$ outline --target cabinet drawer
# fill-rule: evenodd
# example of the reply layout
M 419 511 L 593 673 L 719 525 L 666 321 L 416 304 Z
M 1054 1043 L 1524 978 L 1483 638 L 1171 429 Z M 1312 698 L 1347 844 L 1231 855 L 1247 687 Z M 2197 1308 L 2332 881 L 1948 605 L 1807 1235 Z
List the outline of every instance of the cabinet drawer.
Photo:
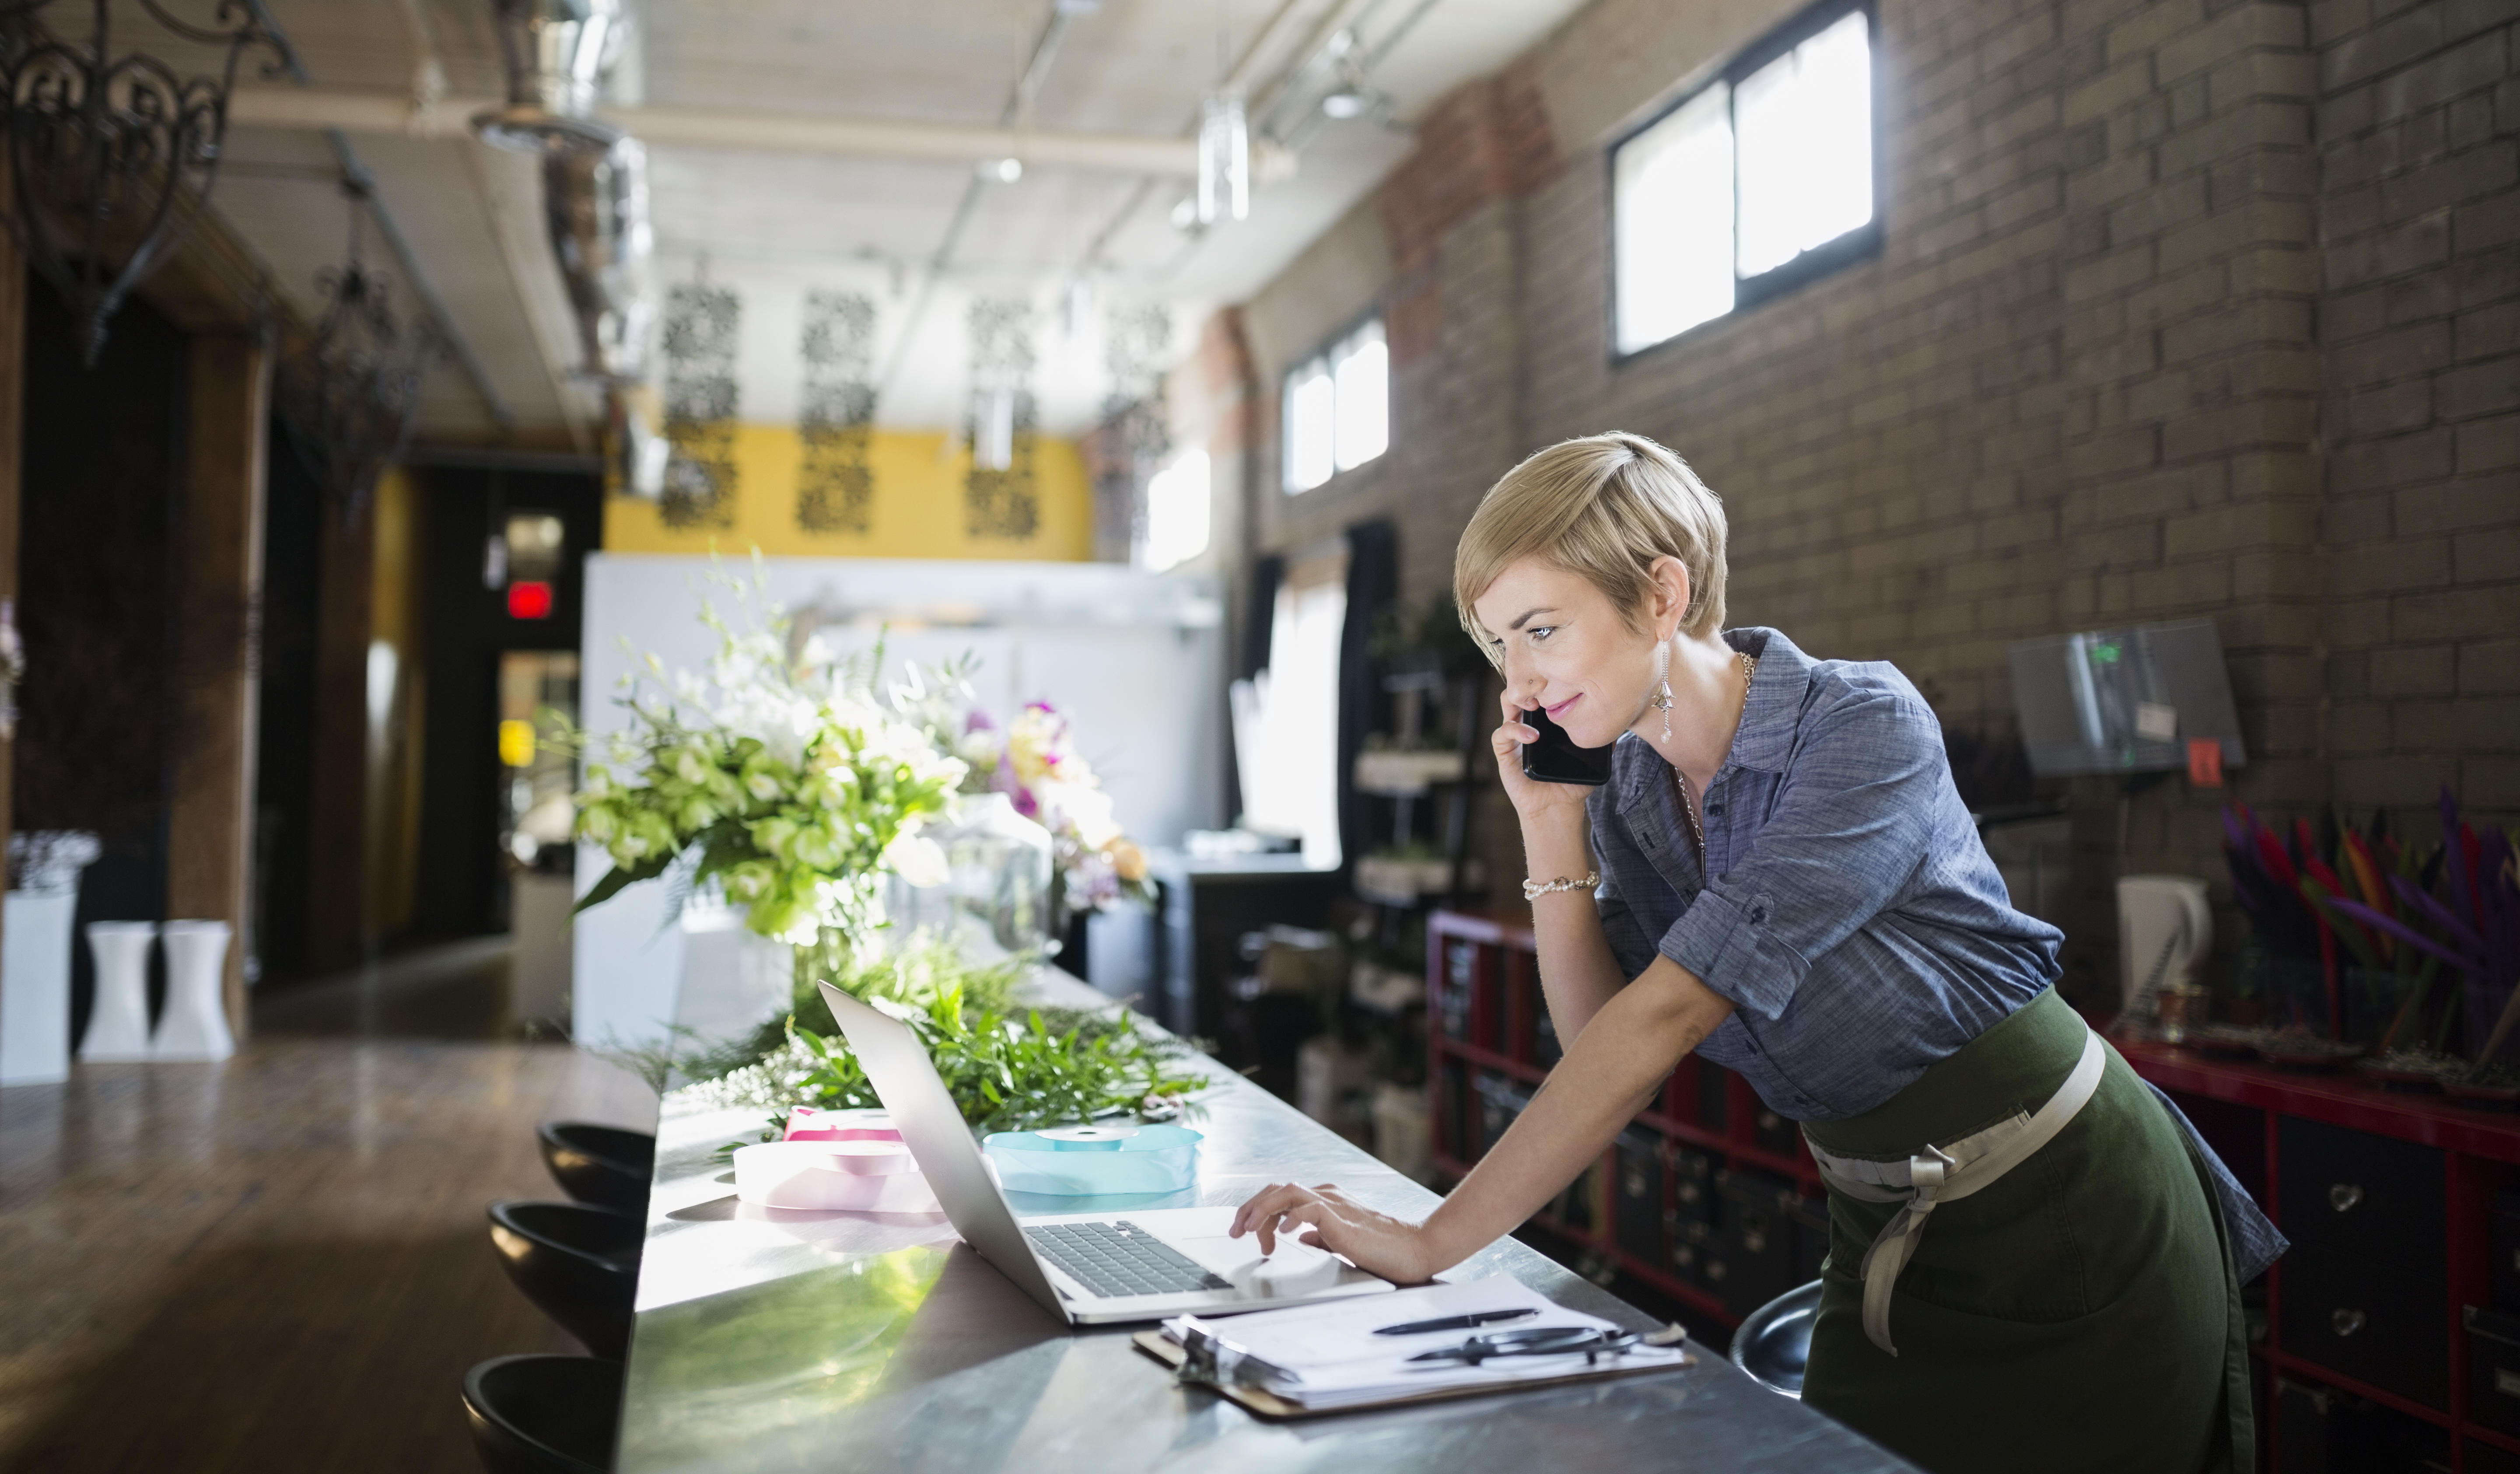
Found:
M 1618 1247 L 1637 1258 L 1650 1264 L 1662 1261 L 1666 1212 L 1666 1149 L 1661 1133 L 1636 1126 L 1621 1134 L 1617 1143 L 1618 1175 L 1615 1219 Z
M 2417 1270 L 2438 1290 L 2445 1267 L 2438 1249 L 2446 1240 L 2445 1167 L 2441 1150 L 2356 1130 L 2288 1117 L 2279 1124 L 2280 1227 L 2298 1248 L 2340 1252 Z
M 2448 1406 L 2448 1317 L 2437 1269 L 2431 1282 L 2352 1258 L 2297 1244 L 2282 1262 L 2281 1327 L 2283 1351 L 2434 1407 Z
M 1719 1213 L 1712 1183 L 1713 1170 L 1712 1159 L 1706 1154 L 1687 1148 L 1676 1148 L 1672 1154 L 1670 1168 L 1674 1182 L 1674 1200 L 1680 1216 L 1712 1223 L 1718 1220 Z

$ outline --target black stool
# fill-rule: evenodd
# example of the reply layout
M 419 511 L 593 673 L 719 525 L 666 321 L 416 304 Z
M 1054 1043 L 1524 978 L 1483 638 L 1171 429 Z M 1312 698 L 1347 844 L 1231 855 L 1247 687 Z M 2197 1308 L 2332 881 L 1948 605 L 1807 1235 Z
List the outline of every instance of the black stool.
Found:
M 619 1363 L 582 1357 L 528 1355 L 496 1358 L 473 1365 L 464 1377 L 463 1400 L 475 1450 L 487 1474 L 600 1474 L 612 1468 L 621 1404 L 623 1368 Z
M 1821 1299 L 1822 1281 L 1815 1280 L 1778 1297 L 1751 1313 L 1734 1333 L 1730 1357 L 1734 1363 L 1768 1389 L 1799 1400 L 1801 1396 L 1814 1322 Z
M 491 1239 L 512 1281 L 531 1302 L 599 1356 L 618 1361 L 626 1358 L 645 1222 L 636 1216 L 591 1205 L 504 1201 L 488 1206 Z
M 653 1173 L 655 1138 L 651 1134 L 587 1123 L 547 1121 L 538 1131 L 543 1159 L 554 1179 L 571 1199 L 645 1215 Z

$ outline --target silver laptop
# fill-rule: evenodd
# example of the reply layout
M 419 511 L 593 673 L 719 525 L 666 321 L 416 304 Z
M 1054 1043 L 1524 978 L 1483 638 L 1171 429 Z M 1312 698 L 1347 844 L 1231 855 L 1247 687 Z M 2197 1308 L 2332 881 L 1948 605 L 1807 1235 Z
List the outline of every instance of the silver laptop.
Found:
M 968 1245 L 1046 1308 L 1071 1324 L 1158 1319 L 1181 1313 L 1218 1314 L 1392 1290 L 1393 1284 L 1282 1235 L 1276 1257 L 1263 1258 L 1254 1235 L 1227 1237 L 1235 1207 L 1044 1216 L 1018 1221 L 923 1047 L 910 1028 L 826 983 L 820 986 L 832 1012 L 955 1228 Z

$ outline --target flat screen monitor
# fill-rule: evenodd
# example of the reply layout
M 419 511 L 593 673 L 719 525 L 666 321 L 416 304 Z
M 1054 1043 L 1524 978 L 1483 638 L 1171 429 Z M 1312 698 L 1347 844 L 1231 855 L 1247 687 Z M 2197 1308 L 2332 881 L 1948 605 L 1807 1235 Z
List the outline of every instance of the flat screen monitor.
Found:
M 2190 741 L 2218 740 L 2225 768 L 2241 767 L 2246 756 L 2216 627 L 2209 619 L 2101 630 L 2018 642 L 2008 648 L 2018 722 L 2031 766 L 2041 777 L 2185 769 Z

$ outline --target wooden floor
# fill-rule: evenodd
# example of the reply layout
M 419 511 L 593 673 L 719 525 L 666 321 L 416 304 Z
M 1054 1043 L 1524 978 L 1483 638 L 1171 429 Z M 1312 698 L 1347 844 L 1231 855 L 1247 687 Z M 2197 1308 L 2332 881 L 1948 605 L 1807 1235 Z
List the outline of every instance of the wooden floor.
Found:
M 256 1037 L 225 1065 L 79 1066 L 68 1084 L 0 1089 L 0 1471 L 477 1471 L 457 1402 L 460 1377 L 472 1361 L 510 1352 L 579 1350 L 509 1286 L 487 1243 L 483 1207 L 492 1199 L 560 1197 L 539 1163 L 533 1132 L 538 1121 L 561 1116 L 653 1129 L 653 1097 L 633 1077 L 558 1043 L 517 1039 L 502 1015 L 505 955 L 479 947 L 260 1000 Z

